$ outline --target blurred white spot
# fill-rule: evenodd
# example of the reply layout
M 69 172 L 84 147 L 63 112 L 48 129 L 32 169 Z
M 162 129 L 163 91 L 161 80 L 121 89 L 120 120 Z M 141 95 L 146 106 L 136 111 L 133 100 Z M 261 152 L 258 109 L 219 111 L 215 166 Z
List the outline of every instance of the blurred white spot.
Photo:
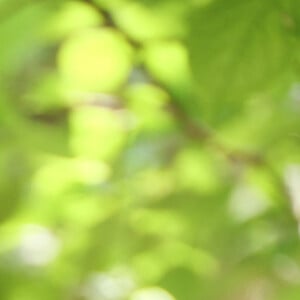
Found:
M 283 255 L 277 255 L 275 259 L 274 264 L 274 268 L 275 272 L 279 278 L 289 283 L 295 284 L 299 284 L 300 282 L 300 269 L 298 264 L 292 259 L 287 256 Z
M 58 254 L 60 248 L 60 244 L 58 238 L 47 228 L 35 225 L 27 225 L 24 230 L 23 234 L 21 235 L 20 242 L 18 250 L 19 257 L 22 263 L 32 266 L 43 266 L 53 261 Z
M 248 284 L 242 294 L 244 294 L 238 298 L 240 299 L 245 300 L 263 300 L 270 299 L 272 295 L 272 290 L 270 282 L 263 278 L 258 278 L 253 281 L 249 283 Z
M 290 95 L 291 101 L 291 105 L 293 109 L 298 109 L 299 111 L 300 105 L 300 84 L 298 83 L 292 86 L 289 93 Z
M 127 298 L 132 291 L 133 291 L 135 287 L 135 283 L 130 273 L 126 272 L 122 272 L 116 271 L 117 272 L 94 274 L 96 275 L 91 276 L 87 283 L 84 287 L 83 293 L 87 299 L 92 300 L 119 300 Z
M 291 165 L 286 168 L 285 173 L 285 180 L 291 199 L 291 203 L 293 212 L 299 223 L 300 221 L 300 166 L 298 165 Z
M 152 288 L 147 288 L 139 290 L 134 293 L 130 299 L 131 300 L 175 300 L 175 299 L 171 294 L 164 290 L 160 288 L 156 287 L 150 287 Z
M 239 185 L 233 192 L 229 200 L 229 212 L 236 221 L 240 222 L 244 222 L 253 218 L 261 214 L 267 210 L 270 204 L 264 196 L 258 191 L 246 185 Z

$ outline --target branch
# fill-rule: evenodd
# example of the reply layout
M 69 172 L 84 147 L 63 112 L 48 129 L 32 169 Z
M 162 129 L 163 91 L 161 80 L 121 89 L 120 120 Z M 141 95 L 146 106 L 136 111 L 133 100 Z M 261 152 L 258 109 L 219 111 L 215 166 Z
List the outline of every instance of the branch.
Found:
M 247 166 L 261 167 L 268 171 L 272 177 L 282 196 L 286 199 L 290 199 L 289 193 L 285 184 L 281 176 L 270 165 L 265 157 L 258 153 L 250 153 L 230 148 L 218 141 L 213 131 L 209 128 L 192 120 L 188 114 L 178 105 L 178 101 L 174 98 L 167 108 L 169 111 L 182 127 L 186 135 L 192 139 L 200 141 L 207 144 L 215 151 L 223 155 L 231 165 L 240 164 Z M 82 0 L 85 2 L 94 7 L 105 19 L 105 26 L 110 27 L 122 32 L 128 43 L 136 50 L 140 50 L 143 46 L 140 42 L 134 39 L 121 29 L 114 19 L 110 12 L 105 9 L 101 8 L 91 0 Z M 162 83 L 155 80 L 150 76 L 148 77 L 152 79 L 153 84 L 172 94 Z M 149 72 L 143 68 L 146 73 Z

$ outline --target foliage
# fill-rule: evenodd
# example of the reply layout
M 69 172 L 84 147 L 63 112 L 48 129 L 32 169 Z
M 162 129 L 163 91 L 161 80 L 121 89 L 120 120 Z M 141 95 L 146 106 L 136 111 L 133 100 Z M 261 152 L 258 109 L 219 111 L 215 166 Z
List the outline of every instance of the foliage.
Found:
M 299 242 L 300 160 L 300 92 L 299 83 L 300 67 L 300 3 L 296 0 L 151 0 L 77 0 L 67 1 L 1 0 L 0 5 L 0 138 L 0 271 L 1 299 L 127 300 L 192 300 L 196 299 L 227 300 L 294 300 L 299 296 L 300 270 Z

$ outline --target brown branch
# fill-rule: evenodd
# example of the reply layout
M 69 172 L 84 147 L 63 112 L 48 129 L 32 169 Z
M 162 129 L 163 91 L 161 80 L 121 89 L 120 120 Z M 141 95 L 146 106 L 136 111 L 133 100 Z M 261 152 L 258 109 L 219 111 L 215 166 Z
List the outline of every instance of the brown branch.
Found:
M 230 164 L 242 164 L 246 166 L 262 167 L 267 170 L 280 190 L 283 198 L 290 199 L 289 193 L 281 177 L 270 165 L 265 157 L 258 153 L 251 153 L 234 149 L 231 149 L 217 140 L 215 133 L 209 128 L 191 119 L 184 109 L 178 105 L 178 101 L 175 99 L 172 100 L 167 108 L 168 112 L 169 111 L 182 127 L 186 135 L 192 139 L 200 141 L 209 145 L 213 150 L 222 154 Z M 93 0 L 82 0 L 94 7 L 105 19 L 105 25 L 113 28 L 123 33 L 123 34 L 130 45 L 136 50 L 140 50 L 143 46 L 140 42 L 135 40 L 122 30 L 114 19 L 110 12 L 95 4 Z M 152 78 L 152 83 L 157 86 L 165 90 L 171 94 L 167 87 Z M 148 72 L 144 67 L 143 69 L 147 74 Z

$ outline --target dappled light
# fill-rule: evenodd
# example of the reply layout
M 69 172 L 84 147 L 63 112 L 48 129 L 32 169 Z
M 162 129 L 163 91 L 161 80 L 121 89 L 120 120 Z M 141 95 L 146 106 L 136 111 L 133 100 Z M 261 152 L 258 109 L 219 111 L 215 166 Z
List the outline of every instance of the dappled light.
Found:
M 0 300 L 299 300 L 300 290 L 300 82 L 299 78 L 300 2 L 296 0 L 69 0 L 1 0 L 0 6 Z

